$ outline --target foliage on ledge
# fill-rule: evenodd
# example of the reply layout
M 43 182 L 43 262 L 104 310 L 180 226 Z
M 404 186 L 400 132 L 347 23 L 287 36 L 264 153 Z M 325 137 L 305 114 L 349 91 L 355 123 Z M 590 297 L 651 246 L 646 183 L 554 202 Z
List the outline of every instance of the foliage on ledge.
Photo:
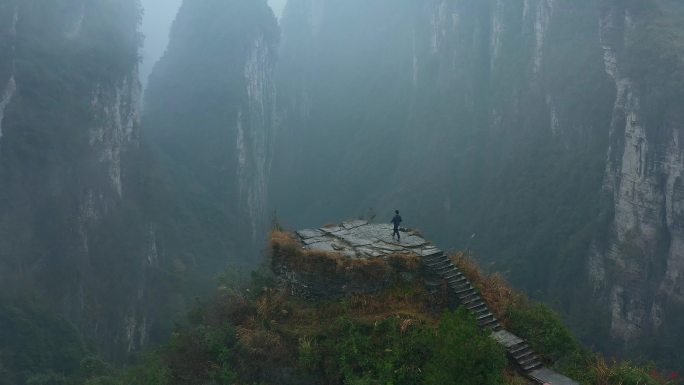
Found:
M 420 281 L 399 283 L 377 293 L 351 295 L 345 298 L 313 301 L 293 296 L 278 286 L 276 277 L 269 271 L 253 274 L 250 282 L 243 285 L 230 284 L 236 280 L 226 280 L 219 288 L 213 301 L 198 308 L 190 314 L 188 324 L 178 329 L 170 342 L 151 355 L 140 365 L 112 380 L 111 384 L 141 385 L 274 384 L 406 385 L 455 383 L 467 385 L 518 385 L 529 384 L 508 365 L 505 351 L 491 338 L 478 329 L 474 320 L 465 310 L 448 311 L 446 291 L 431 296 Z M 533 303 L 511 289 L 501 276 L 487 276 L 471 261 L 460 254 L 453 257 L 501 315 L 512 331 L 526 338 L 548 362 L 558 362 L 556 369 L 577 379 L 584 385 L 676 385 L 676 379 L 660 374 L 651 367 L 638 367 L 625 363 L 605 360 L 581 346 L 562 323 L 558 315 L 545 306 Z M 344 265 L 364 262 L 343 261 L 337 256 L 303 251 L 289 234 L 275 232 L 271 245 L 276 257 L 315 262 L 320 258 L 328 258 Z M 327 261 L 322 271 L 329 271 Z

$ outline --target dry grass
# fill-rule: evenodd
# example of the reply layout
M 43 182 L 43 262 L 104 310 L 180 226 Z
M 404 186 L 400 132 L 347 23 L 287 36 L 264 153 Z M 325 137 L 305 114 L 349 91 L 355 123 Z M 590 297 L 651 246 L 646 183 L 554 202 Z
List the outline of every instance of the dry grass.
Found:
M 271 246 L 273 263 L 284 263 L 290 268 L 294 270 L 305 274 L 312 273 L 316 274 L 321 273 L 334 274 L 344 271 L 346 262 L 350 259 L 338 253 L 329 253 L 317 251 L 312 251 L 303 249 L 301 244 L 298 242 L 293 234 L 279 231 L 273 231 L 271 238 Z
M 411 284 L 396 284 L 375 294 L 359 294 L 351 295 L 342 301 L 312 303 L 298 298 L 278 296 L 274 293 L 263 293 L 256 305 L 258 317 L 268 321 L 279 314 L 277 325 L 272 326 L 290 339 L 297 340 L 306 337 L 313 337 L 323 333 L 330 324 L 343 315 L 362 322 L 374 323 L 392 317 L 399 317 L 407 321 L 404 327 L 408 329 L 414 322 L 426 321 L 436 324 L 438 315 L 434 315 L 430 312 L 432 296 L 428 294 L 422 282 L 418 281 Z M 340 254 L 305 250 L 294 234 L 282 232 L 273 232 L 271 238 L 272 260 L 274 267 L 282 265 L 295 272 L 305 279 L 327 277 L 341 278 L 351 285 L 382 281 L 394 278 L 401 272 L 417 273 L 422 267 L 422 260 L 419 256 L 410 254 L 393 254 L 383 258 L 353 259 Z M 287 317 L 281 316 L 282 308 L 288 308 Z
M 270 288 L 265 288 L 261 296 L 256 301 L 256 315 L 262 319 L 272 321 L 276 321 L 288 316 L 290 311 L 286 305 L 286 298 L 283 292 Z
M 360 294 L 351 296 L 347 301 L 348 309 L 353 317 L 360 319 L 373 320 L 383 319 L 392 316 L 397 316 L 413 318 L 424 320 L 433 320 L 428 310 L 429 303 L 426 299 L 429 297 L 422 284 L 416 284 L 401 286 L 395 286 L 376 294 Z
M 653 382 L 664 385 L 672 385 L 681 384 L 678 373 L 671 373 L 669 379 L 659 373 L 654 368 L 649 372 L 645 369 L 633 366 L 628 362 L 619 362 L 614 359 L 608 361 L 603 357 L 598 355 L 593 363 L 591 370 L 594 375 L 595 385 L 622 385 L 627 377 L 633 379 L 628 383 L 633 383 L 635 379 L 641 377 L 641 379 L 647 378 Z M 645 381 L 637 380 L 639 384 L 646 383 Z
M 256 316 L 256 310 L 254 304 L 250 302 L 248 298 L 242 293 L 236 291 L 234 292 L 226 292 L 221 294 L 218 299 L 215 306 L 208 309 L 204 316 L 204 322 L 208 325 L 214 326 L 223 324 L 227 320 L 234 324 L 241 324 L 245 322 L 250 318 Z
M 289 352 L 286 342 L 282 336 L 275 331 L 262 328 L 254 328 L 236 327 L 236 333 L 237 341 L 243 353 L 242 357 L 245 367 L 252 367 L 256 363 L 286 362 L 292 358 Z
M 462 252 L 449 257 L 478 290 L 485 301 L 493 313 L 505 324 L 507 324 L 507 318 L 506 314 L 509 307 L 518 305 L 525 302 L 526 298 L 521 294 L 512 289 L 503 276 L 497 273 L 492 275 L 488 275 L 483 272 L 475 262 L 467 258 Z
M 419 270 L 422 262 L 419 256 L 408 254 L 395 254 L 382 258 L 350 258 L 338 253 L 325 252 L 303 249 L 302 245 L 298 242 L 293 234 L 275 231 L 271 237 L 272 263 L 277 264 L 283 264 L 292 270 L 305 276 L 342 276 L 351 282 L 361 282 L 376 281 L 385 279 L 394 272 L 407 272 Z
M 392 254 L 386 257 L 386 262 L 396 270 L 401 271 L 406 271 L 411 272 L 416 271 L 422 267 L 422 258 L 417 255 L 413 254 Z
M 420 284 L 391 287 L 376 294 L 359 294 L 350 296 L 344 300 L 314 303 L 297 298 L 289 297 L 285 305 L 290 311 L 287 317 L 281 318 L 277 324 L 271 325 L 289 339 L 296 340 L 305 337 L 314 337 L 324 334 L 330 325 L 343 316 L 368 324 L 373 324 L 391 317 L 398 317 L 404 320 L 409 319 L 413 322 L 423 321 L 436 324 L 438 319 L 438 314 L 433 315 L 428 310 L 428 294 Z M 407 323 L 407 328 L 411 325 Z

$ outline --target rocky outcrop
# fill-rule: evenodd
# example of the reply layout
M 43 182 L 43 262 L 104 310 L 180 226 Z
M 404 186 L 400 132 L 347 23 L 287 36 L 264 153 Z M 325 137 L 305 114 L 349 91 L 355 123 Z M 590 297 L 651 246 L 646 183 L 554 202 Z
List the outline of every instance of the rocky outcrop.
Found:
M 632 345 L 649 338 L 666 335 L 664 325 L 670 322 L 664 309 L 669 308 L 669 314 L 682 312 L 682 262 L 684 255 L 684 234 L 680 225 L 683 219 L 681 178 L 684 167 L 680 137 L 682 129 L 681 121 L 667 103 L 659 113 L 661 118 L 653 121 L 653 104 L 652 95 L 643 96 L 644 79 L 631 76 L 629 68 L 633 53 L 629 48 L 644 31 L 647 15 L 637 13 L 629 7 L 618 3 L 604 8 L 600 18 L 601 39 L 606 73 L 615 83 L 616 95 L 612 118 L 604 188 L 611 196 L 614 215 L 607 240 L 601 240 L 602 247 L 593 249 L 589 263 L 589 272 L 595 287 L 604 297 L 604 302 L 611 310 L 610 333 L 618 340 Z
M 277 232 L 273 234 L 271 239 L 272 253 L 271 259 L 272 269 L 277 275 L 281 285 L 293 294 L 304 298 L 323 299 L 341 298 L 355 295 L 376 293 L 400 282 L 417 282 L 426 277 L 423 271 L 422 257 L 436 254 L 440 251 L 416 233 L 404 233 L 401 243 L 393 237 L 391 225 L 379 224 L 372 224 L 362 220 L 346 221 L 340 225 L 298 231 L 293 235 Z

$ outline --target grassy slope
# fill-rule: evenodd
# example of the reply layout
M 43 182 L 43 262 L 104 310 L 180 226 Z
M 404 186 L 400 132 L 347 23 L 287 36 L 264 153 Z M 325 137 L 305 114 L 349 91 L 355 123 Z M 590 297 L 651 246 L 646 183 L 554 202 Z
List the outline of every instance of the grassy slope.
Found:
M 504 351 L 490 338 L 479 331 L 474 322 L 463 310 L 445 311 L 448 301 L 446 291 L 430 296 L 420 283 L 400 284 L 373 295 L 356 295 L 341 300 L 307 301 L 289 295 L 287 291 L 278 289 L 272 276 L 255 274 L 249 284 L 240 288 L 221 285 L 213 302 L 191 313 L 189 324 L 178 331 L 167 345 L 149 358 L 145 364 L 128 372 L 125 384 L 441 384 L 448 383 L 471 384 L 526 384 L 507 363 Z M 557 315 L 544 306 L 533 303 L 510 289 L 501 277 L 484 275 L 472 262 L 460 255 L 453 258 L 481 290 L 484 296 L 512 331 L 526 337 L 548 363 L 557 362 L 556 369 L 581 380 L 582 384 L 671 384 L 649 368 L 639 368 L 626 363 L 609 363 L 579 345 Z M 277 253 L 290 247 L 292 240 L 281 233 L 275 235 L 272 247 Z

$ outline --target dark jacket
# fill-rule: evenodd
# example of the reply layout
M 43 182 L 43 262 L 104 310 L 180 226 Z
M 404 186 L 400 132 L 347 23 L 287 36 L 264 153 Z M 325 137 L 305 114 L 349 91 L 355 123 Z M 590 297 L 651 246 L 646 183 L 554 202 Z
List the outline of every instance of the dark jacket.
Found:
M 394 224 L 394 229 L 399 228 L 399 226 L 402 221 L 402 220 L 401 216 L 397 214 L 398 215 L 395 215 L 391 222 L 392 223 Z

